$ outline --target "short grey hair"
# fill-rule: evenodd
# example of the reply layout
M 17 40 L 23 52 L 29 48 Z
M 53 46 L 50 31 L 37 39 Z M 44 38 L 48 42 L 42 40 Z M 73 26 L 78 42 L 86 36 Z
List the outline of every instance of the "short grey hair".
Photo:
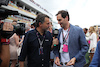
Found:
M 25 30 L 27 30 L 31 28 L 28 24 L 29 23 L 26 23 L 25 28 Z

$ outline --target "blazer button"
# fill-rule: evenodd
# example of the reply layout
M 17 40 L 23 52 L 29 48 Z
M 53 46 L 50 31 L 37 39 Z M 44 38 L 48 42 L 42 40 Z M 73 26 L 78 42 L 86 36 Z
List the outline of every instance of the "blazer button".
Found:
M 42 61 L 44 60 L 43 58 Z
M 43 63 L 42 66 L 44 66 Z

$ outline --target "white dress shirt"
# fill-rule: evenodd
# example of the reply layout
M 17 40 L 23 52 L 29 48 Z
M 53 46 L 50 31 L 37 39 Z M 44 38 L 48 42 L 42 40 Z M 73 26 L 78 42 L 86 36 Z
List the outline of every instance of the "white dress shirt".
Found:
M 69 62 L 70 60 L 69 52 L 65 53 L 67 52 L 64 52 L 60 53 L 61 59 L 61 63 L 62 61 L 64 65 L 65 62 Z M 60 41 L 61 45 L 59 46 L 63 45 L 63 36 L 61 31 L 60 37 Z M 63 28 L 63 32 L 65 39 L 67 36 L 65 38 L 65 35 L 68 35 L 68 30 L 69 29 L 65 30 Z M 75 67 L 73 66 L 61 66 L 64 67 Z M 69 36 L 68 37 L 67 42 L 67 46 L 68 44 Z

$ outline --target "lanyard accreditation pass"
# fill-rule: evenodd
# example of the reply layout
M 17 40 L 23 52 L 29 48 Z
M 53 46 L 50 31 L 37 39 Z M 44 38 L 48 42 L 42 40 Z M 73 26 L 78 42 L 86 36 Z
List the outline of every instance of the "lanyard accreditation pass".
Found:
M 68 30 L 68 34 L 64 35 L 66 36 L 64 37 L 63 31 L 62 29 L 63 41 L 63 45 L 61 45 L 60 52 L 61 53 L 62 52 L 66 52 L 67 54 L 68 50 L 68 46 L 67 41 L 69 40 L 67 40 L 69 35 L 70 27 Z M 66 41 L 66 45 L 65 43 Z
M 69 31 L 70 31 L 70 28 L 68 29 L 68 34 L 65 35 L 65 38 L 63 33 L 63 30 L 62 30 L 62 34 L 63 34 L 63 44 L 66 42 L 67 39 L 68 39 L 68 36 L 69 36 Z M 67 36 L 67 37 L 66 36 Z M 66 38 L 66 39 L 65 39 Z
M 45 35 L 43 36 L 43 40 L 41 41 L 39 37 L 38 32 L 36 33 L 37 35 L 40 47 L 39 50 L 39 55 L 43 54 L 43 45 L 42 47 L 43 43 L 44 39 L 45 39 Z

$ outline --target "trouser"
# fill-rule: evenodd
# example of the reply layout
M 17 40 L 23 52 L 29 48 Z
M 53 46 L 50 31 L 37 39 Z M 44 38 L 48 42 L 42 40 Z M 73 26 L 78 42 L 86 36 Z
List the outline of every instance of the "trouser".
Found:
M 94 53 L 90 53 L 90 61 L 91 63 Z

